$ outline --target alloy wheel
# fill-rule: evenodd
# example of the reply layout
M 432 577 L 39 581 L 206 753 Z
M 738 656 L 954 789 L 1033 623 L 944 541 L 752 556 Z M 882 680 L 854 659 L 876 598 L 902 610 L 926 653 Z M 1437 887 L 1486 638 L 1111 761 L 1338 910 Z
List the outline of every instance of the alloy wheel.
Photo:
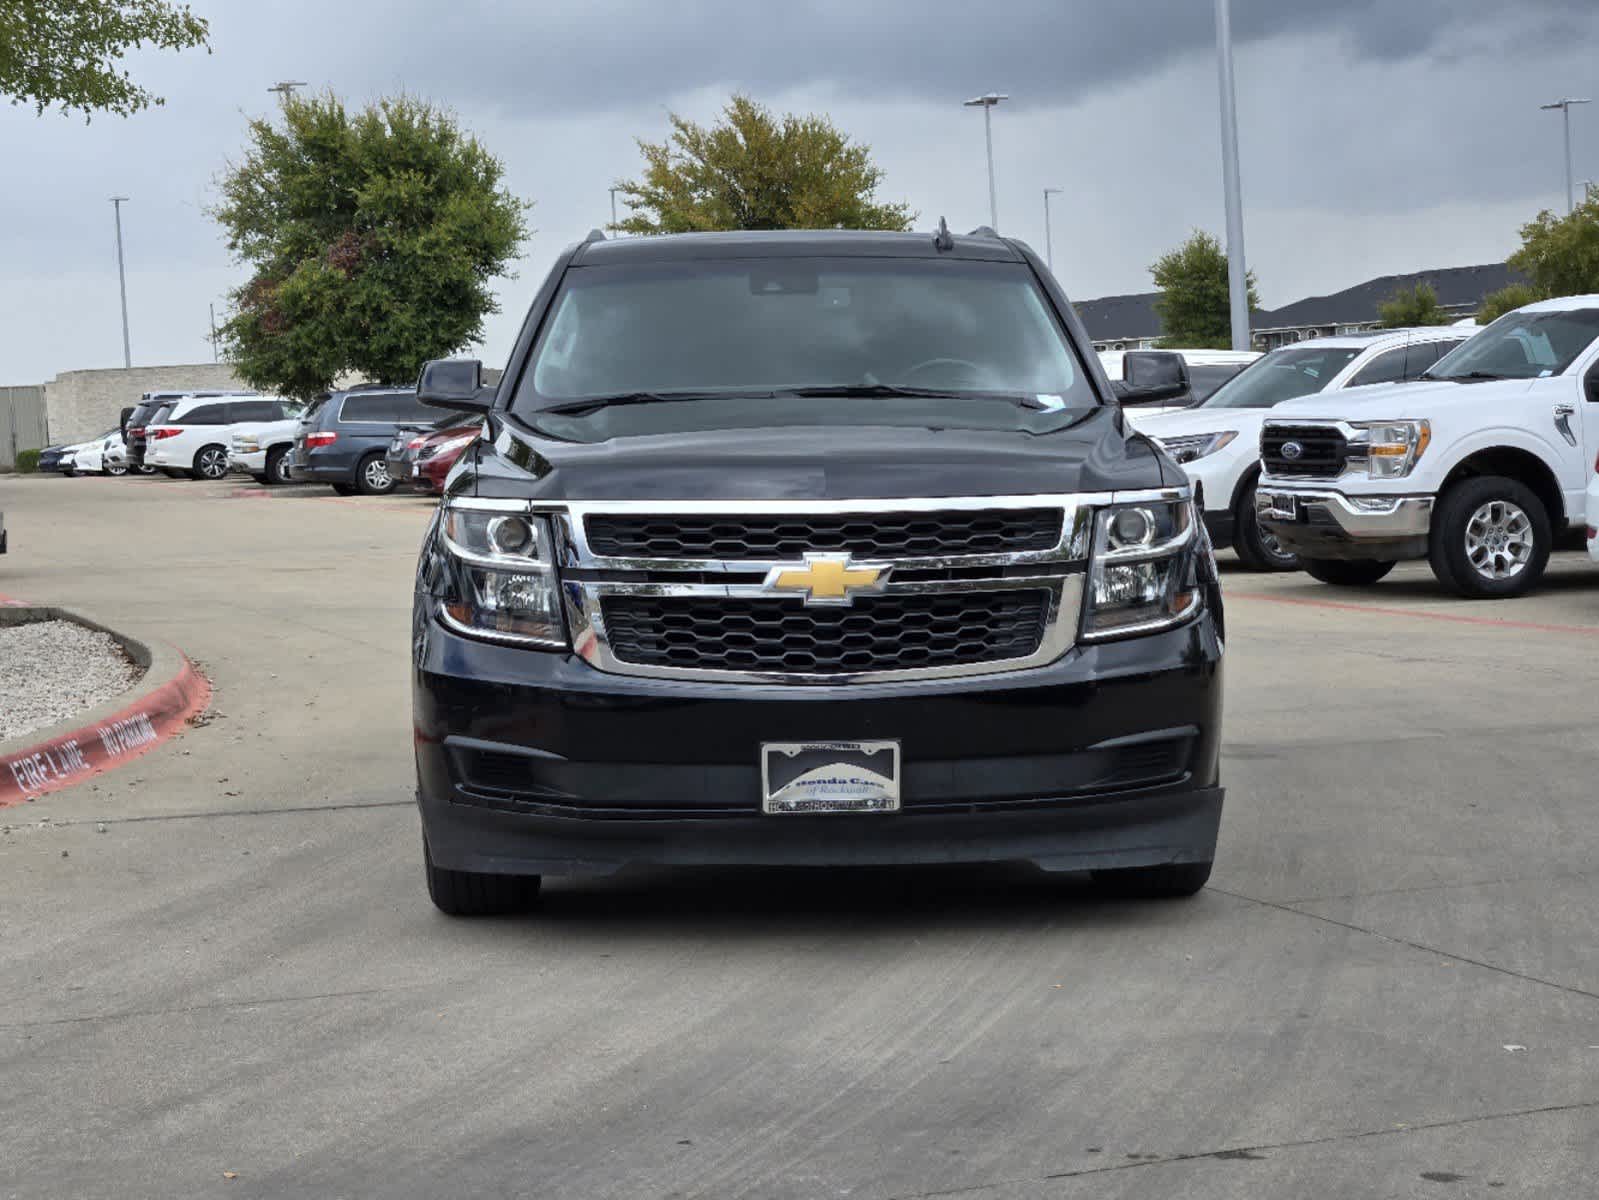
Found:
M 365 481 L 369 487 L 375 491 L 380 491 L 388 488 L 391 484 L 391 478 L 385 461 L 381 458 L 375 458 L 366 464 L 364 471 Z
M 212 480 L 221 479 L 227 472 L 227 460 L 226 453 L 216 448 L 210 448 L 202 452 L 198 464 L 198 470 L 203 477 Z
M 1534 549 L 1534 536 L 1531 521 L 1523 509 L 1511 501 L 1496 498 L 1481 505 L 1466 523 L 1465 546 L 1467 559 L 1476 572 L 1485 578 L 1496 580 L 1513 578 L 1523 571 L 1532 557 Z

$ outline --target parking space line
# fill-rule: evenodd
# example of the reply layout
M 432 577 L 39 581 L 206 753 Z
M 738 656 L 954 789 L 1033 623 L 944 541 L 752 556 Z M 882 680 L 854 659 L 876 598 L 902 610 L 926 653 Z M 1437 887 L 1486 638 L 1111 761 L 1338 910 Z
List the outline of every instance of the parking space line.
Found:
M 1280 596 L 1261 593 L 1226 593 L 1226 600 L 1249 600 L 1286 605 L 1377 615 L 1415 618 L 1524 631 L 1599 636 L 1599 626 L 1568 625 L 1511 620 L 1381 606 Z

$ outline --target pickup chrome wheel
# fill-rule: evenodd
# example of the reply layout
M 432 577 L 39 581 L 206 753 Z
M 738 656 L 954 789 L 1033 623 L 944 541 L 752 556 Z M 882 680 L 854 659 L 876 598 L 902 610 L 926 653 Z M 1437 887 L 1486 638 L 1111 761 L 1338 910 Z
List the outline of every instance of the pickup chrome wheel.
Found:
M 1512 578 L 1525 569 L 1532 557 L 1533 539 L 1531 522 L 1525 511 L 1510 501 L 1495 499 L 1481 505 L 1467 521 L 1465 533 L 1466 557 L 1477 572 L 1486 578 L 1496 580 Z
M 291 481 L 292 472 L 287 446 L 274 447 L 268 452 L 265 463 L 265 482 L 272 485 L 286 484 Z
M 228 454 L 224 447 L 217 445 L 210 445 L 202 448 L 197 454 L 194 461 L 193 476 L 198 479 L 217 480 L 225 476 L 228 469 Z
M 1292 571 L 1300 569 L 1300 561 L 1297 555 L 1285 549 L 1274 534 L 1259 522 L 1256 507 L 1256 487 L 1249 486 L 1239 501 L 1235 516 L 1233 548 L 1241 563 L 1248 569 L 1260 571 Z
M 1518 480 L 1496 475 L 1462 479 L 1446 489 L 1435 509 L 1430 536 L 1429 560 L 1440 583 L 1463 597 L 1478 599 L 1506 598 L 1523 594 L 1536 584 L 1544 572 L 1552 546 L 1551 522 L 1546 508 L 1534 492 Z

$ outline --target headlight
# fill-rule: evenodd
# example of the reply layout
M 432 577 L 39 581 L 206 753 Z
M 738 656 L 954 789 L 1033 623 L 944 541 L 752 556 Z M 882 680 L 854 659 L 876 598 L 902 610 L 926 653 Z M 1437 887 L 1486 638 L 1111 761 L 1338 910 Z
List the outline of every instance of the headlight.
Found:
M 1405 420 L 1401 421 L 1363 422 L 1355 423 L 1355 427 L 1364 432 L 1351 443 L 1351 457 L 1365 454 L 1368 477 L 1373 479 L 1400 478 L 1409 474 L 1430 443 L 1430 423 L 1425 420 Z
M 1223 431 L 1214 433 L 1176 436 L 1167 438 L 1157 437 L 1153 439 L 1180 465 L 1205 457 L 1225 447 L 1235 440 L 1238 435 L 1237 431 Z
M 1120 505 L 1097 511 L 1082 634 L 1086 641 L 1153 632 L 1175 625 L 1195 614 L 1202 602 L 1204 571 L 1215 572 L 1208 541 L 1201 535 L 1190 499 Z
M 258 451 L 259 445 L 257 439 L 250 437 L 234 437 L 233 442 L 233 449 L 235 453 L 244 454 L 250 454 Z
M 450 506 L 444 510 L 442 520 L 443 544 L 454 560 L 453 582 L 442 609 L 447 622 L 466 632 L 497 640 L 555 648 L 565 647 L 566 643 L 548 521 L 522 513 L 492 511 Z

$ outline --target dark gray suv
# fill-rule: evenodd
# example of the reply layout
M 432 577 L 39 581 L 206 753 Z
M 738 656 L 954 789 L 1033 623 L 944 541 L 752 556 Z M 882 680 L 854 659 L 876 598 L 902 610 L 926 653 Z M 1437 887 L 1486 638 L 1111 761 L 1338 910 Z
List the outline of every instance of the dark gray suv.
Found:
M 293 478 L 298 482 L 324 482 L 341 494 L 387 494 L 396 487 L 384 457 L 388 444 L 401 424 L 425 424 L 437 418 L 437 411 L 421 405 L 413 388 L 370 387 L 335 392 L 316 402 L 303 414 L 293 448 Z

